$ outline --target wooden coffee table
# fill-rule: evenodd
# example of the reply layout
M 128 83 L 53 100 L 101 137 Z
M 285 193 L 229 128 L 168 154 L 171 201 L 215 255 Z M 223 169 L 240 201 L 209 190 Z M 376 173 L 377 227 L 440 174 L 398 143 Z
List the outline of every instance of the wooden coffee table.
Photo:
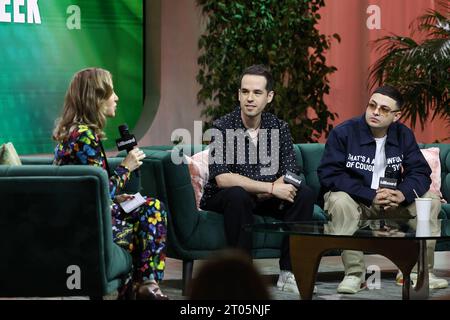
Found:
M 300 293 L 301 299 L 312 299 L 314 285 L 321 257 L 328 251 L 337 249 L 356 250 L 380 254 L 391 260 L 400 270 L 403 274 L 404 279 L 403 283 L 402 296 L 403 300 L 416 299 L 427 299 L 429 295 L 429 277 L 428 270 L 426 240 L 435 240 L 450 237 L 445 235 L 432 236 L 430 232 L 418 232 L 407 226 L 408 219 L 389 221 L 382 221 L 389 226 L 390 222 L 398 227 L 375 230 L 366 227 L 356 230 L 354 234 L 348 235 L 331 234 L 326 232 L 327 222 L 295 222 L 289 223 L 277 222 L 256 224 L 245 226 L 246 230 L 254 232 L 278 233 L 290 236 L 290 250 L 292 267 Z M 411 287 L 410 274 L 416 262 L 418 265 L 417 269 L 418 277 L 415 287 Z M 367 224 L 362 221 L 361 225 L 379 225 L 377 220 L 367 220 Z M 435 223 L 444 224 L 441 228 L 449 231 L 446 219 Z

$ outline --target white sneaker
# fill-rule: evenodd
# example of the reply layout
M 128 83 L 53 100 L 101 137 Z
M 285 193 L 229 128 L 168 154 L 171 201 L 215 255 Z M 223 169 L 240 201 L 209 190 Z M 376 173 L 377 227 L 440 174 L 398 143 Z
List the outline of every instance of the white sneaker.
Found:
M 430 272 L 429 275 L 429 289 L 443 289 L 448 287 L 448 281 L 445 279 L 441 278 L 437 278 L 434 274 Z M 399 271 L 396 277 L 396 284 L 400 286 L 404 285 L 403 284 L 403 276 L 401 272 Z M 410 275 L 410 278 L 412 282 L 413 288 L 416 284 L 417 280 L 417 273 L 413 271 Z
M 277 283 L 277 288 L 282 291 L 291 292 L 298 294 L 299 294 L 299 292 L 294 274 L 290 271 L 285 270 L 281 270 L 280 273 Z M 317 293 L 317 288 L 318 287 L 314 286 L 313 294 Z
M 363 278 L 357 276 L 351 275 L 346 275 L 343 280 L 339 285 L 337 289 L 338 294 L 339 293 L 343 293 L 354 294 L 366 288 L 366 284 Z

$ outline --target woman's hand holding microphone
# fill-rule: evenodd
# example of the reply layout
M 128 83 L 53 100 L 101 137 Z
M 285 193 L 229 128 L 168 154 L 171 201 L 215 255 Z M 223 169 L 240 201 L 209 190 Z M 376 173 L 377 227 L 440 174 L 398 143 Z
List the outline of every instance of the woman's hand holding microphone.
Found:
M 124 166 L 129 169 L 130 173 L 131 172 L 137 169 L 143 164 L 142 160 L 146 157 L 145 153 L 140 149 L 136 147 L 130 151 L 129 152 L 126 157 L 122 162 L 121 165 Z

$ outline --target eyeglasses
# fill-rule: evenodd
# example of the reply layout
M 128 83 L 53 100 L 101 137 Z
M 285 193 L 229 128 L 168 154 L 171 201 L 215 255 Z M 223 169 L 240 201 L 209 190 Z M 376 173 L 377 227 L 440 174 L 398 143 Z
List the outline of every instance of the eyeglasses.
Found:
M 373 112 L 375 112 L 379 107 L 379 111 L 380 115 L 385 116 L 390 115 L 388 114 L 397 112 L 401 111 L 399 109 L 393 110 L 385 106 L 380 106 L 374 103 L 369 103 L 368 105 L 368 109 L 369 109 Z

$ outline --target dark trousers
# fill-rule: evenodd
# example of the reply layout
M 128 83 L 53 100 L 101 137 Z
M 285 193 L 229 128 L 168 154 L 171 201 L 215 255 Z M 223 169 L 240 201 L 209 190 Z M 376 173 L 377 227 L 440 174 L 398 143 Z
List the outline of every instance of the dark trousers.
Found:
M 242 225 L 253 223 L 253 214 L 273 217 L 284 222 L 303 221 L 307 221 L 312 219 L 314 200 L 314 196 L 312 191 L 307 185 L 302 185 L 297 193 L 293 203 L 281 201 L 280 199 L 273 198 L 263 201 L 257 201 L 256 196 L 248 192 L 243 188 L 238 186 L 227 188 L 220 191 L 212 197 L 207 200 L 203 209 L 217 212 L 224 214 L 225 233 L 229 246 L 240 248 L 251 254 L 252 244 L 252 234 L 243 230 Z M 292 270 L 289 249 L 289 240 L 286 235 L 282 242 L 280 262 L 280 270 Z

